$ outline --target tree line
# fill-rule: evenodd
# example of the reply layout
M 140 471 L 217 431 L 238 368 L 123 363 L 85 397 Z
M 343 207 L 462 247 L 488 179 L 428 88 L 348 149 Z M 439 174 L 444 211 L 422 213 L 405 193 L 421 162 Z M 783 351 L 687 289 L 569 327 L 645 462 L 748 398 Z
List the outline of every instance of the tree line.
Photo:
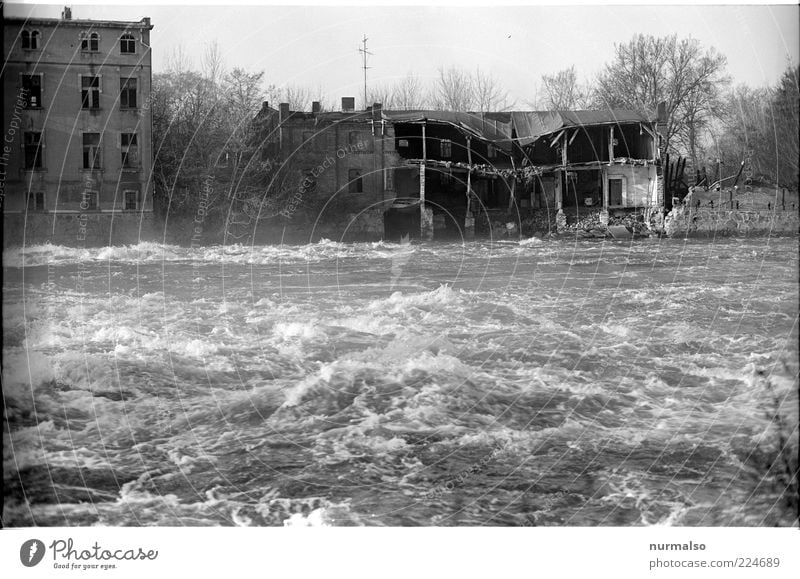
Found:
M 675 35 L 659 37 L 638 34 L 614 47 L 614 56 L 592 80 L 581 80 L 574 66 L 555 73 L 542 75 L 535 98 L 519 105 L 497 79 L 485 71 L 454 66 L 442 67 L 427 86 L 412 72 L 393 83 L 376 86 L 368 93 L 368 103 L 379 102 L 387 109 L 403 110 L 424 109 L 482 112 L 516 110 L 601 110 L 619 108 L 653 112 L 663 102 L 666 122 L 663 151 L 686 156 L 695 167 L 720 163 L 731 174 L 746 159 L 750 176 L 796 189 L 798 184 L 798 120 L 800 67 L 788 65 L 779 82 L 771 87 L 732 86 L 725 56 L 693 39 L 681 39 Z M 201 182 L 223 158 L 229 180 L 214 187 L 211 206 L 244 185 L 272 189 L 285 187 L 269 160 L 246 152 L 260 147 L 258 131 L 252 122 L 263 102 L 288 102 L 292 110 L 310 110 L 312 101 L 320 102 L 323 110 L 335 110 L 321 87 L 281 86 L 266 83 L 264 71 L 250 72 L 237 67 L 227 71 L 218 46 L 214 43 L 207 45 L 197 69 L 180 50 L 174 52 L 165 71 L 154 75 L 151 97 L 155 148 L 154 175 L 158 205 L 173 212 L 190 212 Z

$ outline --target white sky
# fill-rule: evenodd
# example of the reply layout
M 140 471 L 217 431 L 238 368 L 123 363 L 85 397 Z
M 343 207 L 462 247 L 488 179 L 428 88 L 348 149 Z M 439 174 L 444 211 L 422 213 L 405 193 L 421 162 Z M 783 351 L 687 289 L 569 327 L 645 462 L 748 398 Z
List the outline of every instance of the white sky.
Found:
M 428 84 L 440 66 L 454 65 L 491 72 L 522 108 L 535 97 L 541 74 L 552 73 L 574 64 L 580 76 L 588 79 L 613 57 L 614 43 L 625 42 L 638 32 L 660 36 L 671 34 L 699 39 L 705 47 L 714 47 L 728 57 L 728 71 L 735 83 L 755 85 L 775 84 L 789 61 L 797 64 L 800 54 L 800 10 L 797 5 L 694 5 L 487 6 L 339 6 L 335 5 L 275 6 L 264 5 L 226 6 L 192 3 L 168 6 L 152 6 L 129 3 L 104 6 L 72 3 L 74 19 L 138 20 L 149 15 L 155 27 L 151 39 L 155 72 L 163 70 L 171 52 L 180 45 L 197 67 L 205 42 L 218 40 L 228 69 L 237 65 L 252 71 L 264 70 L 267 84 L 322 87 L 328 101 L 339 102 L 339 97 L 363 95 L 363 74 L 359 50 L 361 37 L 366 33 L 370 52 L 368 82 L 371 86 L 389 82 L 412 71 Z M 62 5 L 6 3 L 6 15 L 60 17 Z

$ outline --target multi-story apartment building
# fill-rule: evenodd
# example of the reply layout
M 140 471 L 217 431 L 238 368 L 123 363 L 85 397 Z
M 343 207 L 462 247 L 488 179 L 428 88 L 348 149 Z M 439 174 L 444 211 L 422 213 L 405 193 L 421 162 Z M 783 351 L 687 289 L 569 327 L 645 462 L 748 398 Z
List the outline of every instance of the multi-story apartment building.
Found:
M 65 8 L 61 18 L 4 18 L 4 53 L 6 57 L 3 75 L 4 106 L 3 111 L 5 132 L 2 153 L 4 222 L 13 226 L 15 220 L 33 224 L 42 213 L 55 232 L 76 223 L 85 233 L 89 222 L 104 230 L 117 215 L 134 213 L 140 215 L 152 212 L 151 152 L 152 130 L 150 107 L 151 73 L 150 18 L 132 22 L 71 19 L 71 9 Z

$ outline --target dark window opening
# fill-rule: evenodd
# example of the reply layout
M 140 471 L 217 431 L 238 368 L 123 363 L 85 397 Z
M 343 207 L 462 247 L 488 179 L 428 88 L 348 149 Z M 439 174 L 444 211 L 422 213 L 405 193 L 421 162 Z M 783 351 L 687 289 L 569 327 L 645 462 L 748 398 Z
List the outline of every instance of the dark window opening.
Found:
M 86 210 L 98 210 L 99 201 L 98 203 L 99 194 L 97 191 L 89 190 L 84 190 L 82 193 L 81 209 Z
M 25 169 L 36 169 L 42 167 L 42 157 L 41 153 L 42 143 L 42 136 L 41 132 L 25 132 L 24 143 Z
M 41 74 L 35 74 L 33 75 L 22 75 L 22 86 L 25 93 L 25 108 L 30 109 L 41 108 L 42 104 L 42 97 Z
M 28 202 L 27 207 L 28 211 L 45 211 L 45 194 L 42 192 L 34 192 L 28 194 Z
M 496 158 L 497 154 L 496 148 L 492 145 L 488 145 L 487 148 L 487 158 L 492 159 Z
M 39 47 L 39 41 L 40 35 L 39 31 L 23 31 L 21 35 L 22 37 L 22 48 L 29 50 L 37 50 Z
M 136 45 L 135 40 L 132 34 L 126 33 L 121 36 L 120 41 L 120 52 L 124 54 L 134 54 L 136 51 Z
M 99 169 L 101 166 L 101 158 L 100 137 L 100 133 L 83 133 L 83 168 L 93 170 Z
M 138 139 L 136 133 L 121 133 L 121 162 L 123 168 L 130 168 L 139 167 Z
M 124 191 L 124 210 L 138 210 L 138 191 Z
M 120 108 L 137 108 L 137 79 L 133 78 L 128 78 L 126 79 L 120 79 Z
M 100 109 L 100 76 L 81 76 L 81 87 L 82 109 Z
M 349 181 L 348 189 L 350 193 L 359 193 L 363 192 L 363 181 L 360 170 L 355 169 L 350 169 L 348 173 L 348 177 Z
M 452 155 L 452 144 L 451 140 L 447 139 L 443 139 L 440 143 L 441 155 L 442 158 L 450 158 Z
M 82 33 L 81 38 L 81 50 L 91 52 L 99 52 L 99 34 L 95 32 L 91 33 Z

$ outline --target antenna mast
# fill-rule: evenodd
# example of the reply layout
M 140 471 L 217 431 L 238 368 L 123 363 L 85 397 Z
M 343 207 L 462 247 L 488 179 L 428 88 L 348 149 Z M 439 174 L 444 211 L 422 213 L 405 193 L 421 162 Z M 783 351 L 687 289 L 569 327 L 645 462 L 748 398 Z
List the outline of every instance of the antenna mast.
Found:
M 368 105 L 367 100 L 367 69 L 372 67 L 367 66 L 367 55 L 373 55 L 373 53 L 367 51 L 367 41 L 368 39 L 365 34 L 362 41 L 363 45 L 363 48 L 359 48 L 359 52 L 361 52 L 363 59 L 364 81 L 364 107 L 366 111 Z

